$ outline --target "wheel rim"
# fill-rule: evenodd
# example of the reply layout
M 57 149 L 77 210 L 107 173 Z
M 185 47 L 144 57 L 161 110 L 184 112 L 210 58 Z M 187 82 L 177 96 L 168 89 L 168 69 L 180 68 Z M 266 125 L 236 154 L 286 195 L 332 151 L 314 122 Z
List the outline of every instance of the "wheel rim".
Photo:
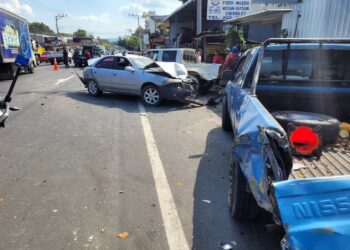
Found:
M 189 77 L 192 81 L 190 85 L 193 87 L 194 91 L 198 92 L 200 86 L 199 82 L 197 78 L 190 75 Z
M 97 89 L 97 85 L 94 81 L 90 81 L 89 84 L 89 89 L 90 93 L 95 95 L 96 93 L 97 95 L 98 87 Z
M 144 94 L 144 98 L 145 102 L 149 104 L 153 104 L 153 105 L 157 103 L 158 103 L 158 102 L 160 98 L 158 90 L 154 88 L 147 88 L 149 89 L 145 90 Z

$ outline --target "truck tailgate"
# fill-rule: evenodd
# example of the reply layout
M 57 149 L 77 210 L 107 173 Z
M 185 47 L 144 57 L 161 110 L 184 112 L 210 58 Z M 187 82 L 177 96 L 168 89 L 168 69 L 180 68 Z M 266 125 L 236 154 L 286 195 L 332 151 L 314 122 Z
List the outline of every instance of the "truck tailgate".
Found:
M 317 178 L 299 179 L 274 183 L 274 193 L 278 204 L 278 208 L 286 233 L 286 241 L 282 241 L 282 249 L 300 250 L 305 249 L 310 250 L 349 249 L 350 235 L 350 176 L 340 176 L 336 177 L 329 177 Z
M 336 145 L 329 146 L 323 149 L 322 155 L 320 159 L 313 157 L 293 157 L 293 169 L 289 177 L 290 180 L 294 179 L 303 178 L 309 178 L 322 177 L 333 176 L 350 175 L 350 142 L 347 138 L 346 140 L 339 140 Z

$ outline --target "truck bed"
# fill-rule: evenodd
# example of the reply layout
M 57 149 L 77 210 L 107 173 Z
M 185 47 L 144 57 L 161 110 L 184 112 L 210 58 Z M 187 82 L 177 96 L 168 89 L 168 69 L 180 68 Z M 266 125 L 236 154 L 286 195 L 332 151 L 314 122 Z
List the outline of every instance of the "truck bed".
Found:
M 350 175 L 350 139 L 339 139 L 335 145 L 328 146 L 323 149 L 322 155 L 320 159 L 318 159 L 315 157 L 307 157 L 293 156 L 293 168 L 289 177 L 290 180 L 295 179 L 333 176 Z

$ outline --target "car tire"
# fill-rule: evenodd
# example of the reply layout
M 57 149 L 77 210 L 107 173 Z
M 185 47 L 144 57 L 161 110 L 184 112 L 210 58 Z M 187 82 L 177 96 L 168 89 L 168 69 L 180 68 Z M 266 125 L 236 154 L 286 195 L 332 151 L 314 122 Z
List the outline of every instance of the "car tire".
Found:
M 155 106 L 159 105 L 161 101 L 161 97 L 160 92 L 158 87 L 154 85 L 148 85 L 142 89 L 141 98 L 143 103 L 148 106 Z
M 231 159 L 230 173 L 229 178 L 230 185 L 228 195 L 228 202 L 230 213 L 233 218 L 238 221 L 246 221 L 255 219 L 259 213 L 259 207 L 254 197 L 251 193 L 247 191 L 247 182 L 239 164 L 235 159 Z
M 272 113 L 273 116 L 285 130 L 287 133 L 289 129 L 288 126 L 291 123 L 297 126 L 300 125 L 304 125 L 312 127 L 320 126 L 322 135 L 322 145 L 334 144 L 338 137 L 340 130 L 340 123 L 337 119 L 327 115 L 315 113 L 308 112 L 294 111 L 279 111 Z
M 227 101 L 227 98 L 226 95 L 223 99 L 222 114 L 222 129 L 225 131 L 232 131 L 233 129 L 230 117 L 229 112 Z
M 188 78 L 192 80 L 191 86 L 192 86 L 194 91 L 197 93 L 199 93 L 200 87 L 200 81 L 198 77 L 194 75 L 190 74 L 189 73 Z
M 102 91 L 99 86 L 97 82 L 94 80 L 92 79 L 88 81 L 87 85 L 88 93 L 93 96 L 97 97 L 102 95 Z

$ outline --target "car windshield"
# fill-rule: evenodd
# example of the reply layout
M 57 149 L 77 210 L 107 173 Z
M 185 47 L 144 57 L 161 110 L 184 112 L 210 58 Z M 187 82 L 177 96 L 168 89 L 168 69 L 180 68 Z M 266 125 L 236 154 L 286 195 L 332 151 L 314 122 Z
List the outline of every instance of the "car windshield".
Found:
M 130 58 L 130 59 L 138 69 L 143 69 L 147 66 L 153 63 L 154 63 L 154 61 L 146 57 L 137 57 L 133 58 Z

